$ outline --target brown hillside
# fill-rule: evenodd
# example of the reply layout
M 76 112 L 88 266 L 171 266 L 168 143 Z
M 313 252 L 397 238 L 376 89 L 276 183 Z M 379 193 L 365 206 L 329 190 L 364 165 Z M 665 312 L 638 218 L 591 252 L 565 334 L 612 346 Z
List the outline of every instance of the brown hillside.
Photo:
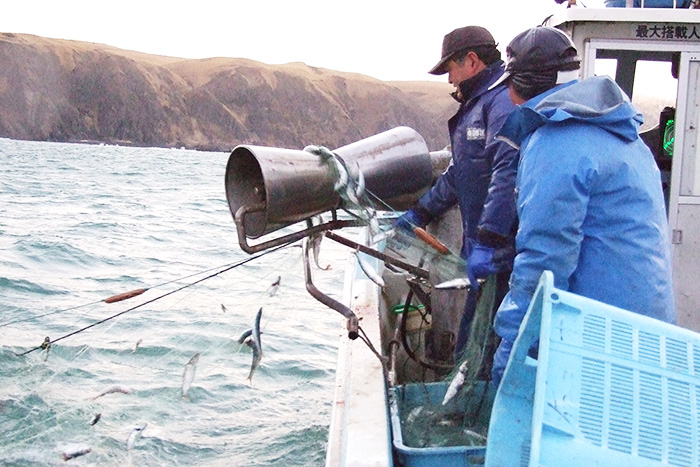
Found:
M 221 58 L 190 60 L 137 53 L 99 44 L 42 38 L 35 35 L 0 34 L 0 137 L 31 140 L 66 141 L 90 141 L 168 147 L 185 147 L 226 151 L 241 143 L 294 148 L 317 144 L 335 148 L 400 125 L 412 127 L 424 137 L 431 150 L 441 149 L 448 143 L 446 120 L 457 109 L 449 94 L 451 88 L 447 83 L 425 82 L 383 82 L 366 76 L 310 67 L 300 62 L 273 66 L 245 59 Z

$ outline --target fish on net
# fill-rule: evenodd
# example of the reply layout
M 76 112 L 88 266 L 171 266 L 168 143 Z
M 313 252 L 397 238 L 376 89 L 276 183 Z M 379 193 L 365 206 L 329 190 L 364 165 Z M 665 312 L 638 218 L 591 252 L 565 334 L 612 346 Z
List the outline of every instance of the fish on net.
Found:
M 486 380 L 490 372 L 492 354 L 495 347 L 492 313 L 496 290 L 495 278 L 491 277 L 480 288 L 478 302 L 465 348 L 452 370 L 445 375 L 440 386 L 446 390 L 434 393 L 426 388 L 424 400 L 413 406 L 404 407 L 401 412 L 403 429 L 407 429 L 404 442 L 414 447 L 437 446 L 485 446 L 493 391 Z M 331 165 L 339 175 L 335 188 L 347 213 L 363 221 L 370 231 L 370 243 L 409 263 L 417 264 L 429 271 L 431 278 L 457 278 L 465 275 L 466 264 L 459 254 L 449 250 L 441 252 L 426 243 L 415 235 L 392 227 L 396 212 L 376 197 L 377 204 L 370 199 L 371 193 L 357 191 L 358 180 L 342 171 L 347 169 L 335 159 Z M 376 214 L 378 209 L 388 209 L 394 216 L 379 218 Z M 425 346 L 425 342 L 418 341 L 417 347 Z M 418 340 L 423 339 L 423 333 L 416 334 Z M 325 160 L 331 160 L 329 155 Z
M 400 400 L 400 417 L 404 444 L 412 447 L 485 446 L 491 407 L 496 390 L 489 384 L 488 377 L 492 363 L 492 356 L 496 343 L 496 337 L 493 331 L 493 303 L 496 297 L 496 282 L 494 277 L 490 277 L 480 288 L 480 294 L 474 317 L 471 323 L 469 337 L 463 351 L 450 372 L 437 382 L 415 383 L 422 389 L 410 397 L 405 397 Z
M 172 296 L 109 321 L 104 321 L 105 312 L 114 310 L 102 300 L 91 304 L 91 308 L 47 314 L 40 319 L 8 322 L 15 338 L 33 344 L 32 336 L 42 336 L 35 329 L 48 329 L 51 336 L 68 333 L 88 323 L 105 322 L 56 343 L 49 338 L 32 353 L 21 356 L 17 345 L 0 348 L 0 359 L 7 375 L 0 399 L 4 437 L 0 463 L 33 460 L 47 464 L 59 459 L 87 458 L 89 462 L 103 463 L 108 458 L 132 456 L 151 464 L 170 459 L 158 446 L 176 444 L 186 451 L 179 454 L 193 460 L 204 450 L 215 450 L 223 459 L 228 448 L 205 442 L 195 434 L 201 430 L 194 413 L 211 414 L 218 401 L 213 395 L 229 394 L 236 402 L 259 399 L 271 391 L 262 382 L 257 393 L 250 392 L 246 377 L 251 366 L 248 348 L 234 343 L 243 326 L 249 325 L 253 308 L 270 305 L 271 329 L 267 332 L 277 349 L 284 343 L 284 303 L 293 291 L 269 295 L 268 285 L 281 280 L 280 271 L 296 270 L 301 259 L 297 249 L 286 248 L 264 264 L 255 264 L 234 270 L 226 282 L 235 285 L 245 281 L 252 286 L 224 290 L 220 285 L 192 288 L 189 294 Z M 229 305 L 230 314 L 220 312 L 224 292 L 234 305 Z M 144 427 L 147 421 L 149 428 L 139 440 L 133 427 Z M 265 382 L 278 388 L 282 383 L 270 375 Z M 228 430 L 236 430 L 235 417 L 219 417 L 232 423 Z M 324 279 L 339 284 L 338 272 Z M 177 429 L 170 429 L 168 421 L 178 420 Z M 202 365 L 194 376 L 197 363 Z

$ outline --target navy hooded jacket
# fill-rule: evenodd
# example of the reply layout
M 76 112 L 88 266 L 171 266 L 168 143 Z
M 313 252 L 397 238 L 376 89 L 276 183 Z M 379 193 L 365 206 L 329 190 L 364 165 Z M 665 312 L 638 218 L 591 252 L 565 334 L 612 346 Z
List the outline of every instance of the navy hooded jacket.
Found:
M 462 257 L 467 258 L 470 252 L 469 238 L 476 239 L 489 246 L 509 246 L 513 248 L 516 219 L 514 190 L 517 167 L 518 152 L 507 144 L 493 138 L 515 107 L 510 99 L 507 86 L 503 85 L 488 89 L 503 73 L 503 61 L 497 61 L 470 80 L 468 89 L 461 88 L 464 100 L 458 111 L 448 122 L 452 152 L 452 159 L 448 168 L 438 179 L 434 187 L 420 198 L 419 203 L 434 217 L 438 217 L 455 204 L 459 204 L 464 229 L 463 238 Z M 509 258 L 512 262 L 512 250 Z

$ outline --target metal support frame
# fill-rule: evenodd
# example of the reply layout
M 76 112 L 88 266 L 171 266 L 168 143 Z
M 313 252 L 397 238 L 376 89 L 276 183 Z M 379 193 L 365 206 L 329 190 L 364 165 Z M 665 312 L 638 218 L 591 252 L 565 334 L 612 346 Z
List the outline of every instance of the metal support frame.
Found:
M 249 254 L 253 254 L 275 247 L 301 240 L 307 237 L 325 230 L 338 229 L 348 227 L 354 227 L 362 225 L 358 220 L 338 220 L 333 210 L 333 220 L 319 225 L 309 227 L 305 229 L 254 245 L 250 245 L 246 234 L 245 223 L 245 216 L 250 213 L 264 211 L 265 209 L 265 202 L 252 205 L 244 205 L 239 208 L 234 217 L 239 244 L 242 250 Z
M 358 336 L 358 321 L 357 317 L 351 309 L 320 291 L 313 283 L 310 264 L 308 243 L 310 239 L 307 236 L 302 243 L 302 254 L 304 266 L 304 272 L 306 288 L 310 295 L 328 307 L 338 312 L 347 319 L 348 339 L 355 340 Z
M 427 270 L 410 264 L 387 255 L 364 245 L 357 243 L 331 232 L 331 230 L 362 225 L 360 219 L 344 220 L 339 220 L 335 210 L 332 211 L 332 220 L 318 225 L 313 225 L 307 220 L 308 227 L 300 231 L 285 235 L 254 245 L 249 245 L 245 227 L 245 218 L 247 214 L 264 211 L 266 207 L 264 202 L 251 205 L 244 205 L 239 208 L 234 216 L 239 244 L 242 250 L 250 254 L 255 253 L 279 246 L 302 240 L 302 253 L 306 288 L 310 295 L 320 302 L 344 316 L 347 320 L 348 338 L 354 341 L 358 336 L 358 318 L 351 309 L 320 291 L 314 284 L 311 272 L 308 243 L 312 235 L 324 232 L 327 237 L 339 243 L 401 268 L 418 277 L 428 279 L 429 275 Z
M 330 231 L 326 231 L 325 236 L 332 240 L 359 251 L 375 258 L 379 259 L 385 263 L 393 265 L 405 270 L 410 273 L 418 277 L 425 279 L 429 279 L 429 274 L 427 270 L 413 265 L 404 261 L 397 259 L 366 246 L 350 240 L 344 237 L 338 235 Z

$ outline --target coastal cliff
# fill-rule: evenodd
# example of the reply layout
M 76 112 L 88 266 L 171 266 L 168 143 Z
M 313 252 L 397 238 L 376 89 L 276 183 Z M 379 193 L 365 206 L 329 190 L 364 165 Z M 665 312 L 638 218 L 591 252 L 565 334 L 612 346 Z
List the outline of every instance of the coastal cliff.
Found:
M 228 151 L 238 144 L 301 148 L 311 143 L 336 148 L 397 126 L 411 126 L 424 137 L 430 150 L 438 150 L 449 144 L 446 121 L 458 105 L 450 98 L 451 85 L 435 82 L 384 82 L 367 76 L 311 67 L 301 63 L 270 65 L 246 59 L 231 58 L 187 59 L 150 55 L 93 43 L 44 38 L 31 35 L 0 33 L 0 137 L 16 139 L 67 142 L 84 141 L 162 147 L 182 147 L 205 150 Z

